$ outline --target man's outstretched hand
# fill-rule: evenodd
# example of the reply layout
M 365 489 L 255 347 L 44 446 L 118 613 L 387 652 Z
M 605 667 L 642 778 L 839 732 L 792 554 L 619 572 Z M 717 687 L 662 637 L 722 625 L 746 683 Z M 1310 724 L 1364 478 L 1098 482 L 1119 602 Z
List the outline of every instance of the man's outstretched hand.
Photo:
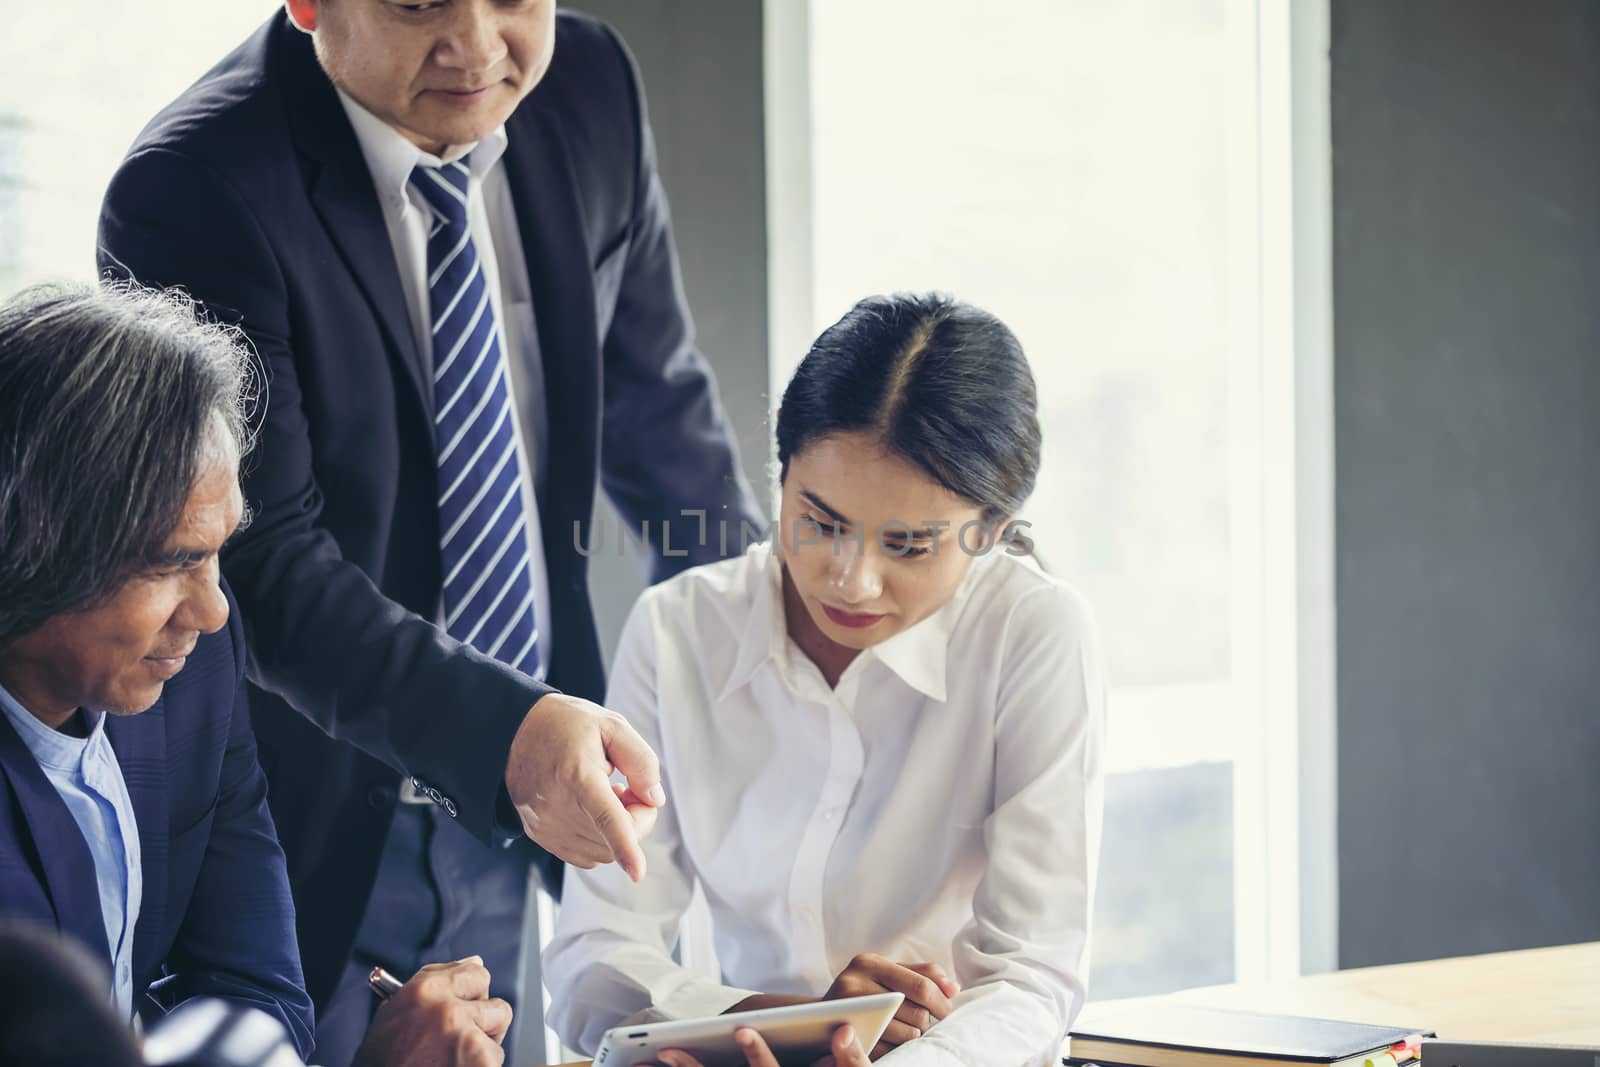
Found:
M 649 832 L 665 799 L 657 756 L 639 734 L 620 716 L 592 702 L 554 692 L 536 701 L 513 739 L 505 776 L 506 787 L 527 835 L 546 850 L 574 866 L 587 869 L 615 860 L 636 883 L 645 875 L 645 858 L 638 842 Z M 609 780 L 614 769 L 623 773 L 628 786 L 615 785 Z

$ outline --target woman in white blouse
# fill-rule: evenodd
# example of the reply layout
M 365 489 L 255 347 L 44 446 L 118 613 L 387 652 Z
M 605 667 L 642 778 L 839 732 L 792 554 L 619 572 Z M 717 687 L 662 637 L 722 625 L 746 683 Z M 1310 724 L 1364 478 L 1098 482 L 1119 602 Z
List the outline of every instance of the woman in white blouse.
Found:
M 894 295 L 863 300 L 817 340 L 785 391 L 776 427 L 782 501 L 774 536 L 738 558 L 692 570 L 645 592 L 630 615 L 618 649 L 606 706 L 626 717 L 660 754 L 669 803 L 645 846 L 649 873 L 636 885 L 615 867 L 569 871 L 554 937 L 543 957 L 553 1026 L 567 1043 L 591 1053 L 605 1030 L 626 1020 L 679 1018 L 889 990 L 906 993 L 906 1003 L 872 1054 L 888 1065 L 1049 1064 L 1084 1000 L 1102 787 L 1103 677 L 1088 613 L 1080 597 L 1036 566 L 1018 514 L 1034 486 L 1040 453 L 1035 384 L 1015 335 L 991 314 L 941 296 Z M 673 949 L 696 884 L 710 905 L 721 981 L 675 963 Z M 850 1033 L 835 1041 L 841 1064 L 866 1061 Z

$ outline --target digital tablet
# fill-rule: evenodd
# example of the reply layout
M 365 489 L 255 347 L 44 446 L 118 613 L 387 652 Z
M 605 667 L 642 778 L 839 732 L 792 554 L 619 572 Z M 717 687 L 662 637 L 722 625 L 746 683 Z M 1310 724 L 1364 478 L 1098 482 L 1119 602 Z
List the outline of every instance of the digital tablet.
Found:
M 708 1018 L 619 1027 L 607 1031 L 593 1061 L 595 1067 L 623 1067 L 656 1062 L 659 1051 L 677 1048 L 697 1058 L 706 1067 L 743 1067 L 747 1060 L 733 1037 L 736 1030 L 747 1027 L 759 1031 L 779 1061 L 792 1057 L 813 1060 L 830 1054 L 832 1033 L 842 1024 L 851 1023 L 863 1048 L 870 1052 L 905 998 L 896 992 L 720 1015 Z

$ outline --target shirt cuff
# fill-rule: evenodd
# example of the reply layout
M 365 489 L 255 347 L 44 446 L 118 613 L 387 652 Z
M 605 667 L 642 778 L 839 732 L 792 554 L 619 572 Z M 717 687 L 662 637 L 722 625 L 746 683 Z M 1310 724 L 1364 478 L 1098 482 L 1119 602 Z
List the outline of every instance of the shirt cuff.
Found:
M 726 986 L 704 979 L 697 979 L 685 984 L 664 999 L 615 1025 L 626 1026 L 714 1017 L 723 1014 L 746 998 L 757 995 L 755 991 Z
M 968 1061 L 958 1056 L 943 1045 L 917 1038 L 893 1049 L 875 1062 L 875 1067 L 967 1067 Z

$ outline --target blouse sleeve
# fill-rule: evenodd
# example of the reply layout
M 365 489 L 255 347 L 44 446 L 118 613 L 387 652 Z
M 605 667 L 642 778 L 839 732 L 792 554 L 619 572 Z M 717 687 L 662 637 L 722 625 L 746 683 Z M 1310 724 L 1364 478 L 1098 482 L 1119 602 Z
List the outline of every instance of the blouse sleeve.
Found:
M 885 1067 L 947 1067 L 969 1063 L 1046 1064 L 1060 1061 L 1059 1045 L 1085 1001 L 1089 934 L 1102 813 L 1103 784 L 1101 754 L 1104 729 L 1104 682 L 1090 617 L 1084 601 L 1063 587 L 1052 586 L 1024 594 L 1007 619 L 997 688 L 994 808 L 983 828 L 988 863 L 974 894 L 972 921 L 956 936 L 953 954 L 960 991 L 951 1014 L 919 1038 L 891 1052 L 880 1061 Z

